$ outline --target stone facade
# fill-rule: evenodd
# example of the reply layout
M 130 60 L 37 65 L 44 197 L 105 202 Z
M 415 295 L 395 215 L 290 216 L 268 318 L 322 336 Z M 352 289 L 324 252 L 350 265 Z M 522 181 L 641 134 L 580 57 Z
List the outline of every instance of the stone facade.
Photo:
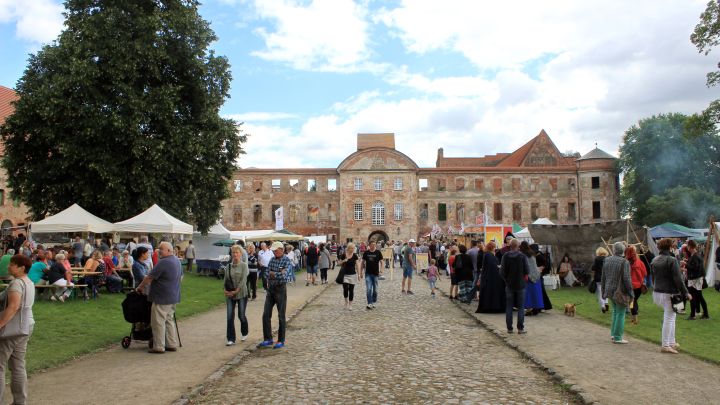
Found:
M 230 229 L 269 229 L 274 227 L 274 209 L 284 207 L 286 229 L 305 235 L 326 235 L 339 241 L 364 241 L 371 237 L 389 240 L 416 238 L 428 234 L 434 225 L 447 229 L 475 224 L 485 213 L 491 222 L 502 224 L 517 223 L 524 226 L 541 217 L 546 217 L 559 224 L 588 223 L 618 219 L 619 186 L 615 158 L 597 149 L 579 158 L 562 156 L 545 131 L 541 131 L 536 137 L 514 152 L 475 158 L 447 158 L 440 148 L 435 168 L 420 168 L 408 157 L 394 148 L 393 134 L 358 134 L 358 151 L 345 158 L 335 169 L 238 169 L 231 184 L 232 197 L 224 202 L 223 224 Z
M 0 228 L 3 229 L 26 225 L 29 213 L 26 207 L 17 200 L 11 198 L 10 191 L 7 180 L 7 172 L 2 168 L 0 168 Z M 14 107 L 12 103 L 18 99 L 17 94 L 12 90 L 4 86 L 0 86 L 0 126 L 4 123 L 6 118 L 10 116 L 14 111 Z M 0 143 L 0 159 L 4 152 L 4 147 Z

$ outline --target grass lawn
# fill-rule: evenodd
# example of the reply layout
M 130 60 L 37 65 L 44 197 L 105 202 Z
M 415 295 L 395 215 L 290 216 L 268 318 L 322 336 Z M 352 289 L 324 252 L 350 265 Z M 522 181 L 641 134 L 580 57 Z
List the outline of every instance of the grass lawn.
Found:
M 702 359 L 720 364 L 720 351 L 718 347 L 718 336 L 720 332 L 720 294 L 711 288 L 703 290 L 703 294 L 707 303 L 711 319 L 690 321 L 686 320 L 690 311 L 688 302 L 687 315 L 678 314 L 676 320 L 676 338 L 681 347 L 681 351 Z M 610 312 L 604 314 L 600 311 L 595 294 L 589 293 L 586 287 L 578 287 L 572 288 L 564 287 L 559 290 L 553 291 L 547 291 L 555 310 L 563 310 L 562 306 L 566 303 L 581 304 L 576 307 L 577 315 L 608 327 L 608 335 L 611 320 Z M 639 325 L 630 324 L 630 315 L 626 317 L 625 333 L 632 336 L 660 345 L 663 314 L 663 310 L 652 302 L 652 290 L 639 299 Z

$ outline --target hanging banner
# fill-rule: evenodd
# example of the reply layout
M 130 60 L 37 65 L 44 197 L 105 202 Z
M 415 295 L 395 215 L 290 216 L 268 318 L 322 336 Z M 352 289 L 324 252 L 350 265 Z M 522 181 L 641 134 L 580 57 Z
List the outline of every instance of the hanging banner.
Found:
M 275 230 L 278 231 L 284 229 L 284 213 L 283 208 L 282 206 L 275 210 Z

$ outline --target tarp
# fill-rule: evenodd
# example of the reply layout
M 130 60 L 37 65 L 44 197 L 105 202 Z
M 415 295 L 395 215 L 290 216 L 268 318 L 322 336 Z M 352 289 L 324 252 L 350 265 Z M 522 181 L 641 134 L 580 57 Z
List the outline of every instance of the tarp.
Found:
M 113 224 L 98 217 L 88 212 L 77 204 L 73 205 L 57 214 L 36 222 L 32 223 L 30 228 L 32 233 L 60 233 L 81 232 L 104 233 L 112 232 L 115 229 Z
M 677 224 L 669 222 L 668 222 L 661 224 L 657 226 L 666 229 L 671 229 L 679 231 L 684 233 L 693 235 L 697 237 L 703 237 L 703 235 L 702 231 L 700 231 L 693 229 Z
M 527 241 L 532 244 L 534 241 L 530 232 L 529 227 L 520 230 L 513 233 L 518 239 Z M 532 224 L 551 225 L 555 225 L 550 219 L 546 218 L 539 218 Z
M 680 230 L 662 226 L 661 224 L 657 226 L 653 227 L 649 230 L 651 237 L 656 239 L 661 238 L 687 238 L 691 237 L 698 236 L 697 234 L 685 232 Z
M 154 203 L 150 208 L 134 217 L 115 224 L 115 230 L 120 232 L 143 233 L 157 233 L 180 234 L 193 234 L 193 229 L 192 225 L 183 222 L 167 213 Z
M 305 239 L 302 235 L 290 234 L 278 231 L 279 232 L 273 232 L 247 237 L 245 239 L 246 243 L 248 241 L 297 241 Z

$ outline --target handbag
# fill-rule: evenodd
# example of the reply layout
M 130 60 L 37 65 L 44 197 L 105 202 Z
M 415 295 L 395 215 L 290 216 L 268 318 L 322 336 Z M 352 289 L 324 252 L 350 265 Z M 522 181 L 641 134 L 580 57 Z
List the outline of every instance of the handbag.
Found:
M 630 296 L 622 291 L 622 270 L 619 274 L 619 278 L 617 288 L 613 294 L 612 299 L 616 304 L 624 306 L 628 306 L 631 300 Z
M 682 294 L 674 294 L 670 296 L 670 298 L 672 305 L 676 305 L 682 303 L 684 300 L 684 298 Z
M 27 301 L 26 286 L 24 281 L 20 280 L 22 287 L 21 300 L 22 304 L 15 315 L 4 327 L 0 328 L 0 339 L 5 339 L 23 336 L 28 336 L 31 334 L 34 323 L 31 317 L 31 306 L 26 305 Z M 3 308 L 3 313 L 7 308 L 7 299 Z
M 345 273 L 344 266 L 341 266 L 340 270 L 339 270 L 337 275 L 335 281 L 337 284 L 343 284 L 344 280 Z
M 592 281 L 588 283 L 588 290 L 591 294 L 595 294 L 597 290 L 597 283 L 593 281 Z

